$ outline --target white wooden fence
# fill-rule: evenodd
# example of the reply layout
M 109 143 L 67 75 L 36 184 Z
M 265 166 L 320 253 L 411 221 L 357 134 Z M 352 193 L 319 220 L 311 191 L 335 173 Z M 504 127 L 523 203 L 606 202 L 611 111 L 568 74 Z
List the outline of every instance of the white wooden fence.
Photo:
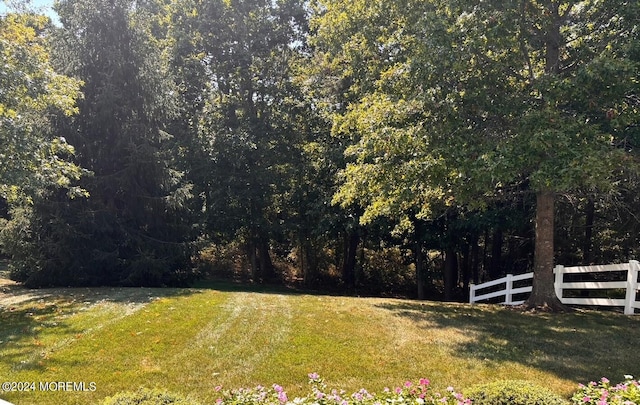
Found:
M 557 296 L 563 304 L 582 305 L 609 306 L 624 307 L 624 313 L 630 315 L 635 314 L 635 309 L 640 309 L 640 303 L 637 299 L 637 292 L 639 288 L 639 277 L 640 265 L 638 261 L 633 260 L 628 263 L 608 265 L 568 267 L 558 265 L 553 269 L 555 280 L 554 285 Z M 504 297 L 503 304 L 510 305 L 518 305 L 524 303 L 524 300 L 515 300 L 513 296 L 526 294 L 532 292 L 532 286 L 528 285 L 517 287 L 513 287 L 516 282 L 533 279 L 533 272 L 515 276 L 510 274 L 503 278 L 478 285 L 470 284 L 470 304 L 495 298 Z M 626 290 L 624 299 L 600 298 L 572 298 L 563 296 L 564 290 L 610 290 L 613 289 L 622 289 Z M 564 274 L 620 272 L 626 271 L 626 281 L 564 281 Z M 482 293 L 483 290 L 495 290 L 495 286 L 504 285 L 504 289 Z

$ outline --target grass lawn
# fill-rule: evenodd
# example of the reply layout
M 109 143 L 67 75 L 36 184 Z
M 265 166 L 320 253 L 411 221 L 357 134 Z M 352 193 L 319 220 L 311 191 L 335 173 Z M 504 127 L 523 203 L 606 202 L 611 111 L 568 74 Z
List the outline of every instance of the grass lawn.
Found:
M 568 314 L 523 314 L 497 306 L 450 304 L 404 300 L 343 297 L 228 289 L 67 289 L 28 291 L 0 286 L 0 337 L 0 381 L 36 382 L 36 391 L 0 393 L 0 398 L 19 404 L 91 404 L 122 390 L 159 387 L 194 397 L 204 404 L 216 402 L 215 386 L 234 388 L 280 383 L 291 397 L 307 393 L 307 373 L 318 372 L 330 386 L 352 392 L 363 387 L 374 392 L 425 376 L 440 390 L 452 384 L 458 391 L 475 384 L 501 379 L 524 379 L 543 385 L 568 398 L 579 383 L 607 376 L 613 381 L 624 380 L 624 374 L 640 375 L 640 356 L 637 349 L 640 338 L 640 316 L 631 317 L 611 312 L 583 312 Z M 42 391 L 39 382 L 85 382 L 85 392 Z

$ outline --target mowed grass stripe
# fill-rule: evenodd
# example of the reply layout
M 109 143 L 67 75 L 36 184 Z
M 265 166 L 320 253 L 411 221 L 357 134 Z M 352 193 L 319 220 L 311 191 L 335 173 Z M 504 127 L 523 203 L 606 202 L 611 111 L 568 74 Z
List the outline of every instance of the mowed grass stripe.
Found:
M 240 292 L 231 294 L 230 298 L 221 308 L 225 316 L 217 317 L 207 324 L 191 341 L 187 342 L 181 353 L 175 353 L 171 366 L 176 367 L 186 363 L 193 363 L 195 359 L 201 359 L 199 366 L 179 378 L 182 383 L 196 388 L 210 399 L 214 395 L 213 388 L 219 385 L 229 387 L 234 385 L 238 387 L 254 381 L 254 371 L 271 355 L 273 348 L 286 339 L 291 328 L 291 302 L 287 297 L 276 294 L 265 294 Z
M 497 378 L 521 378 L 549 382 L 559 391 L 567 392 L 573 388 L 573 383 L 540 370 L 533 370 L 516 362 L 495 362 L 484 360 L 461 358 L 455 349 L 472 341 L 477 338 L 467 330 L 454 327 L 439 327 L 432 323 L 401 316 L 393 316 L 386 307 L 390 301 L 381 299 L 357 299 L 345 297 L 302 296 L 295 297 L 294 320 L 289 338 L 279 346 L 274 347 L 269 361 L 263 363 L 263 367 L 255 372 L 255 380 L 262 382 L 291 380 L 292 374 L 300 377 L 287 387 L 293 395 L 303 395 L 308 389 L 305 378 L 309 371 L 319 372 L 331 386 L 354 391 L 365 386 L 369 389 L 379 391 L 388 386 L 401 383 L 408 379 L 429 377 L 437 388 L 444 389 L 451 384 L 465 386 Z M 423 312 L 423 316 L 430 317 L 429 312 Z
M 135 389 L 141 386 L 170 386 L 181 391 L 183 387 L 172 383 L 178 375 L 193 363 L 187 363 L 177 370 L 166 367 L 165 362 L 175 353 L 184 349 L 185 342 L 197 334 L 220 309 L 220 305 L 229 295 L 211 291 L 203 292 L 186 290 L 174 297 L 164 297 L 151 301 L 138 310 L 105 325 L 101 325 L 101 321 L 113 315 L 112 306 L 119 306 L 125 311 L 132 305 L 126 302 L 98 304 L 81 313 L 70 315 L 58 323 L 59 339 L 65 341 L 70 338 L 68 331 L 73 331 L 74 341 L 53 352 L 33 367 L 4 375 L 15 381 L 96 381 L 97 391 L 80 393 L 58 392 L 13 393 L 5 396 L 19 404 L 81 404 L 94 403 L 106 396 L 124 389 Z
M 308 393 L 306 375 L 310 372 L 319 372 L 332 387 L 353 392 L 363 387 L 378 392 L 387 386 L 399 385 L 408 379 L 429 378 L 439 390 L 451 385 L 462 390 L 474 384 L 502 379 L 525 379 L 547 387 L 567 397 L 579 383 L 605 376 L 622 379 L 624 374 L 640 375 L 640 362 L 634 346 L 640 337 L 640 318 L 610 313 L 591 312 L 559 315 L 525 314 L 494 306 L 433 303 L 403 300 L 187 289 L 183 290 L 151 290 L 153 297 L 141 299 L 125 294 L 116 300 L 84 304 L 57 298 L 54 310 L 39 302 L 26 302 L 11 312 L 1 312 L 0 340 L 12 333 L 14 338 L 0 345 L 0 371 L 5 380 L 26 381 L 96 381 L 98 390 L 90 393 L 13 393 L 5 398 L 19 404 L 83 404 L 94 403 L 121 390 L 159 387 L 193 396 L 204 404 L 216 402 L 216 385 L 232 388 L 279 383 L 286 388 L 291 397 Z M 15 364 L 44 352 L 45 356 L 26 365 Z

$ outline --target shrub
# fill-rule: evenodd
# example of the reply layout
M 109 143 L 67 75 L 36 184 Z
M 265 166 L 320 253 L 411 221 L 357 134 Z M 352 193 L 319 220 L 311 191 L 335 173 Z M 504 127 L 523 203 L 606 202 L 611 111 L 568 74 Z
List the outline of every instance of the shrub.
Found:
M 100 405 L 198 405 L 198 403 L 175 394 L 164 391 L 144 389 L 132 392 L 122 392 L 107 398 Z
M 465 391 L 465 395 L 472 401 L 473 405 L 568 405 L 567 401 L 546 389 L 531 383 L 525 381 L 511 380 L 504 380 L 475 386 Z
M 640 404 L 640 383 L 631 376 L 627 374 L 625 381 L 614 386 L 611 385 L 609 380 L 603 377 L 598 383 L 592 381 L 587 385 L 580 384 L 579 389 L 572 398 L 573 404 L 598 405 L 636 405 Z

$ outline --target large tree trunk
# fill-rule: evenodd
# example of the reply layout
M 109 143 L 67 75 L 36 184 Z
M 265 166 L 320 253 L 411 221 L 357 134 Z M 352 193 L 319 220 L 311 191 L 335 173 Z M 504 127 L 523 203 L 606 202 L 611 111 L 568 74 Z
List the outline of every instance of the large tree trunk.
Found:
M 567 309 L 560 301 L 555 293 L 553 268 L 554 266 L 554 209 L 555 195 L 552 191 L 547 190 L 536 193 L 536 200 L 535 237 L 535 243 L 533 281 L 533 290 L 529 298 L 524 305 L 528 308 L 538 308 L 553 311 L 563 311 Z
M 532 294 L 524 305 L 530 309 L 537 308 L 552 311 L 562 311 L 569 310 L 560 301 L 555 292 L 553 271 L 554 263 L 554 211 L 555 193 L 550 190 L 537 191 L 536 199 L 535 238 L 533 287 Z M 558 75 L 560 70 L 560 51 L 562 43 L 562 36 L 560 30 L 563 17 L 560 16 L 559 2 L 548 2 L 548 10 L 551 20 L 544 38 L 545 42 L 545 73 L 551 76 Z

